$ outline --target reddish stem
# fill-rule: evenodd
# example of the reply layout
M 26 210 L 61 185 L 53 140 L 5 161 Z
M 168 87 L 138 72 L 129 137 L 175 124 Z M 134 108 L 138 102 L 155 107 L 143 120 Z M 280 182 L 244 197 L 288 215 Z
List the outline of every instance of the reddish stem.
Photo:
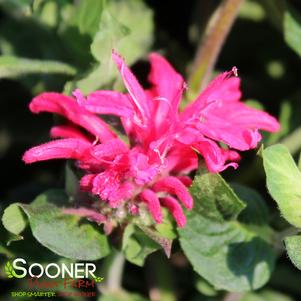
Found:
M 192 73 L 189 80 L 189 86 L 193 93 L 197 93 L 198 92 L 207 85 L 216 62 L 222 47 L 228 35 L 236 17 L 239 11 L 239 9 L 244 0 L 223 0 L 212 15 L 208 23 L 204 36 L 199 45 L 196 54 L 195 60 L 194 60 Z

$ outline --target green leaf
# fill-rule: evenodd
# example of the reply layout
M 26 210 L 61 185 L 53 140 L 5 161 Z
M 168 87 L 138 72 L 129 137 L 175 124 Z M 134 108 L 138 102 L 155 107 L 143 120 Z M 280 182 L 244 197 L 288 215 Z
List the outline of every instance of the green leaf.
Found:
M 229 220 L 235 220 L 240 212 L 245 208 L 245 204 L 241 201 L 229 186 L 219 174 L 212 175 L 212 174 L 207 173 L 204 169 L 200 171 L 204 174 L 201 176 L 195 177 L 194 184 L 191 188 L 191 192 L 195 199 L 197 200 L 200 212 L 203 216 L 221 222 Z M 198 201 L 199 200 L 203 200 L 204 197 L 211 201 Z M 203 189 L 199 188 L 203 185 Z
M 37 197 L 34 202 L 29 205 L 23 204 L 18 204 L 24 211 L 28 217 L 30 226 L 34 237 L 43 245 L 55 253 L 68 258 L 80 260 L 96 260 L 106 256 L 110 250 L 106 236 L 102 234 L 90 224 L 83 224 L 79 225 L 79 217 L 63 214 L 62 211 L 56 204 L 60 204 L 62 205 L 67 202 L 67 197 L 63 191 L 57 190 L 52 190 L 44 193 Z
M 301 56 L 301 16 L 297 10 L 287 3 L 285 12 L 284 17 L 284 35 L 286 43 L 300 56 Z
M 136 225 L 131 224 L 126 227 L 123 236 L 122 245 L 122 249 L 124 253 L 127 260 L 134 264 L 139 266 L 143 266 L 146 257 L 160 248 L 160 246 L 151 239 L 140 229 Z
M 257 212 L 253 208 L 249 206 L 242 210 L 248 202 L 242 202 L 220 175 L 202 171 L 201 175 L 196 177 L 192 186 L 191 192 L 194 199 L 194 208 L 187 213 L 187 224 L 183 229 L 179 229 L 180 242 L 184 252 L 193 266 L 194 270 L 218 289 L 223 289 L 231 291 L 246 291 L 256 289 L 262 286 L 268 281 L 274 266 L 275 256 L 273 249 L 269 242 L 260 235 L 249 224 L 258 224 L 259 219 L 263 221 L 263 217 L 256 217 Z M 240 221 L 235 220 L 241 210 L 243 215 Z M 252 201 L 256 202 L 255 197 Z
M 18 204 L 12 204 L 4 210 L 4 213 L 2 217 L 2 222 L 5 229 L 12 233 L 16 235 L 18 235 L 25 229 L 26 225 L 26 220 Z
M 232 183 L 231 186 L 237 196 L 246 203 L 248 208 L 240 213 L 239 218 L 240 221 L 246 224 L 262 225 L 266 225 L 269 215 L 268 209 L 263 199 L 260 194 L 256 191 L 248 187 L 236 183 Z
M 259 293 L 248 293 L 246 294 L 240 299 L 237 301 L 294 301 L 291 298 L 279 292 L 274 291 L 270 290 L 265 290 Z
M 269 219 L 269 214 L 268 209 L 264 200 L 258 192 L 248 187 L 234 183 L 236 184 L 231 184 L 231 186 L 240 199 L 244 201 L 247 205 L 247 210 L 243 210 L 237 219 L 246 226 L 250 230 L 257 233 L 261 238 L 267 241 L 272 243 L 275 238 L 274 232 L 270 226 L 267 223 Z
M 51 61 L 34 59 L 30 59 L 11 56 L 0 56 L 0 78 L 14 78 L 25 75 L 30 74 L 36 74 L 40 73 L 45 74 L 55 73 L 68 75 L 71 76 L 75 75 L 76 69 L 69 65 L 61 62 L 55 61 Z
M 153 13 L 151 9 L 141 0 L 132 0 L 124 1 L 114 0 L 108 2 L 108 8 L 112 15 L 124 26 L 129 30 L 127 37 L 121 40 L 117 48 L 120 52 L 126 59 L 128 64 L 131 64 L 140 57 L 147 52 L 153 41 L 153 32 L 154 28 L 153 23 Z
M 279 145 L 274 145 L 267 148 L 263 151 L 263 162 L 267 180 L 267 186 L 270 194 L 277 203 L 284 218 L 293 225 L 297 227 L 301 227 L 301 173 L 294 161 L 287 148 L 283 145 L 277 144 Z
M 96 33 L 98 29 L 100 20 L 101 19 L 101 15 L 104 8 L 105 2 L 104 0 L 82 0 L 77 3 L 75 14 L 80 33 L 83 34 L 88 34 L 92 36 L 93 37 Z
M 146 227 L 142 225 L 138 225 L 138 226 L 145 234 L 159 245 L 161 246 L 165 253 L 167 257 L 170 257 L 171 249 L 173 240 L 169 237 L 164 236 L 164 235 L 156 230 L 149 227 Z
M 8 1 L 2 0 L 0 2 L 1 8 L 6 10 L 9 11 L 13 11 L 18 14 L 20 15 L 27 16 L 31 14 L 31 2 L 34 1 L 34 0 L 12 0 Z M 36 1 L 38 0 L 35 0 Z
M 120 42 L 123 38 L 129 34 L 129 30 L 112 16 L 108 11 L 104 11 L 102 15 L 100 25 L 100 29 L 97 33 L 91 45 L 91 53 L 100 64 L 85 78 L 77 82 L 77 86 L 85 93 L 95 90 L 101 85 L 109 84 L 117 74 L 117 70 L 115 65 L 114 65 L 111 57 L 112 49 L 117 49 Z
M 285 240 L 284 240 L 287 252 L 290 259 L 297 268 L 301 270 L 301 236 L 299 235 L 293 235 L 295 236 L 290 236 L 285 238 Z
M 209 297 L 215 296 L 219 295 L 218 294 L 217 290 L 209 283 L 204 279 L 200 277 L 199 277 L 196 282 L 196 289 L 202 294 L 206 296 L 211 296 Z
M 152 42 L 153 24 L 152 17 L 153 19 L 152 11 L 140 0 L 120 1 L 114 0 L 108 2 L 107 7 L 103 12 L 99 24 L 99 29 L 96 34 L 91 45 L 91 52 L 98 64 L 94 66 L 92 71 L 83 78 L 74 83 L 68 83 L 64 90 L 72 90 L 74 84 L 85 93 L 88 93 L 101 87 L 112 83 L 117 74 L 117 69 L 111 58 L 112 49 L 118 50 L 126 59 L 127 64 L 130 65 L 147 52 Z

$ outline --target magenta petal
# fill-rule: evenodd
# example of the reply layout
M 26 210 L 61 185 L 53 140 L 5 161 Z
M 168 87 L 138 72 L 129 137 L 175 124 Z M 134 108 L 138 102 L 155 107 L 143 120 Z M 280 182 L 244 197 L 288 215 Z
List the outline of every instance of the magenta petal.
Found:
M 230 71 L 222 73 L 210 82 L 208 86 L 200 95 L 195 102 L 206 99 L 206 101 L 218 100 L 222 100 L 225 102 L 234 102 L 238 101 L 241 97 L 240 84 L 240 79 L 234 71 L 237 68 L 233 67 L 234 68 Z
M 154 85 L 151 89 L 151 93 L 153 96 L 151 97 L 153 104 L 154 117 L 153 121 L 157 130 L 163 132 L 172 125 L 177 118 L 178 112 L 179 103 L 181 100 L 183 90 L 185 85 L 182 76 L 176 72 L 170 64 L 161 56 L 153 52 L 150 56 L 151 69 L 149 77 L 149 81 Z
M 82 97 L 78 97 L 78 91 L 76 90 L 74 94 L 77 98 L 77 100 L 80 106 L 84 107 L 87 111 L 99 114 L 112 114 L 117 116 L 130 118 L 134 115 L 134 110 L 128 96 L 123 94 L 119 92 L 102 90 L 100 91 L 96 91 L 88 95 L 86 100 Z
M 177 176 L 177 177 L 186 187 L 190 187 L 191 186 L 193 181 L 192 180 L 189 176 L 181 175 L 182 176 Z
M 127 66 L 124 61 L 124 60 L 117 52 L 113 51 L 112 53 L 112 57 L 116 64 L 120 72 L 123 79 L 125 85 L 130 95 L 134 105 L 138 111 L 141 119 L 145 121 L 148 119 L 150 114 L 148 105 L 147 98 L 143 89 L 132 72 L 131 71 Z
M 161 223 L 162 221 L 162 213 L 161 209 L 160 202 L 156 194 L 156 193 L 149 189 L 145 189 L 139 196 L 140 196 L 141 200 L 145 202 L 147 205 L 150 212 L 154 219 L 157 223 Z
M 192 147 L 194 148 L 204 157 L 208 170 L 212 172 L 220 172 L 230 166 L 231 166 L 237 169 L 238 165 L 237 163 L 233 163 L 225 164 L 226 159 L 224 154 L 220 148 L 215 142 L 208 139 L 203 138 L 202 140 L 193 144 Z
M 171 194 L 175 194 L 182 202 L 187 209 L 191 209 L 193 206 L 193 200 L 188 190 L 184 184 L 178 179 L 176 177 L 170 176 L 165 178 L 164 178 L 153 185 L 153 190 L 156 192 L 166 192 Z
M 35 113 L 46 112 L 56 113 L 65 117 L 71 121 L 75 124 L 79 125 L 97 137 L 102 141 L 106 141 L 111 139 L 116 136 L 110 129 L 108 125 L 97 116 L 81 108 L 73 98 L 57 93 L 43 93 L 38 96 L 34 98 L 30 104 L 30 110 Z
M 161 204 L 169 210 L 173 216 L 176 222 L 179 227 L 184 227 L 186 223 L 186 218 L 183 212 L 183 210 L 182 208 L 176 199 L 172 198 L 174 197 L 166 196 L 168 197 L 162 198 L 160 200 Z
M 173 112 L 177 112 L 179 103 L 181 99 L 183 88 L 184 90 L 184 81 L 181 75 L 175 71 L 166 59 L 155 53 L 153 53 L 149 56 L 151 65 L 151 69 L 149 77 L 149 81 L 154 85 L 155 92 L 157 96 L 167 99 L 167 100 L 173 108 Z
M 96 158 L 100 158 L 107 157 L 114 158 L 116 155 L 124 153 L 128 151 L 128 148 L 124 142 L 118 138 L 115 138 L 105 143 L 99 144 L 93 147 L 92 153 Z
M 193 170 L 197 169 L 198 165 L 198 157 L 195 152 L 191 149 L 190 145 L 184 146 L 183 146 L 178 143 L 170 152 L 167 158 L 168 162 L 168 169 L 172 171 L 174 173 L 186 173 L 186 174 L 192 171 Z
M 241 93 L 239 87 L 239 79 L 234 76 L 236 72 L 233 68 L 232 72 L 227 72 L 220 75 L 214 80 L 209 85 L 193 104 L 190 105 L 180 116 L 183 123 L 186 123 L 198 130 L 203 135 L 214 140 L 222 142 L 234 149 L 241 150 L 248 150 L 256 147 L 261 138 L 259 130 L 265 130 L 271 132 L 279 131 L 279 124 L 276 119 L 265 112 L 248 107 L 243 103 L 239 101 Z
M 82 191 L 91 192 L 93 188 L 93 183 L 94 179 L 96 176 L 96 174 L 87 174 L 83 176 L 80 181 L 80 187 Z
M 271 132 L 276 132 L 280 129 L 280 125 L 278 121 L 272 116 L 265 112 L 249 107 L 243 103 L 235 103 L 222 107 L 216 112 L 221 116 L 227 113 L 227 119 L 229 119 L 233 124 L 237 124 L 241 127 L 247 127 L 253 129 L 260 129 L 265 130 Z
M 233 71 L 225 72 L 219 75 L 213 80 L 210 83 L 207 87 L 197 98 L 193 103 L 186 108 L 182 114 L 181 114 L 183 118 L 188 118 L 200 114 L 202 110 L 210 103 L 214 101 L 221 101 L 225 103 L 225 104 L 233 102 L 237 102 L 241 99 L 240 83 L 240 79 L 233 75 L 237 75 Z
M 251 129 L 244 127 L 240 127 L 238 124 L 227 122 L 226 116 L 223 120 L 219 118 L 218 119 L 212 116 L 204 123 L 199 123 L 196 125 L 199 131 L 205 136 L 214 140 L 222 142 L 226 144 L 231 148 L 239 150 L 244 151 L 255 148 L 261 139 L 261 135 L 258 131 L 258 129 Z
M 31 163 L 53 159 L 71 159 L 84 160 L 91 155 L 89 155 L 89 151 L 91 147 L 91 144 L 80 139 L 68 138 L 70 139 L 61 139 L 52 141 L 32 148 L 25 152 L 23 159 L 26 163 Z
M 239 153 L 235 151 L 226 149 L 221 149 L 223 155 L 225 159 L 225 161 L 232 161 L 239 162 L 241 159 L 241 157 Z
M 99 174 L 93 179 L 93 183 L 92 194 L 99 195 L 101 199 L 109 201 L 109 205 L 113 208 L 117 208 L 120 203 L 124 200 L 126 200 L 131 196 L 133 188 L 131 183 L 120 183 L 120 176 L 117 170 L 111 170 L 109 169 Z
M 131 167 L 131 173 L 134 177 L 135 178 L 135 182 L 139 185 L 143 185 L 148 183 L 152 181 L 155 176 L 159 173 L 159 169 L 157 165 L 150 165 L 149 162 L 149 157 L 143 154 L 138 152 L 133 151 L 130 153 Z
M 51 128 L 50 134 L 52 138 L 76 138 L 81 139 L 85 141 L 90 142 L 89 140 L 84 134 L 74 127 L 70 126 L 55 126 Z

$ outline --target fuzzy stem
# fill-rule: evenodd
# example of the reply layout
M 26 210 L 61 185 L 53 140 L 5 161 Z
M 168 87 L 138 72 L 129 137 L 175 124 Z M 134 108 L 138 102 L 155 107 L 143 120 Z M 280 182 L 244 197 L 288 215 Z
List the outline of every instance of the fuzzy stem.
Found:
M 212 15 L 208 23 L 204 37 L 199 44 L 193 66 L 192 73 L 188 82 L 189 86 L 193 93 L 197 93 L 207 84 L 222 47 L 238 13 L 243 0 L 223 0 Z
M 102 275 L 104 275 L 104 282 L 99 285 L 99 290 L 102 292 L 117 292 L 121 290 L 122 290 L 122 279 L 125 261 L 124 255 L 120 252 L 116 251 L 112 251 L 112 252 L 105 260 L 102 267 Z

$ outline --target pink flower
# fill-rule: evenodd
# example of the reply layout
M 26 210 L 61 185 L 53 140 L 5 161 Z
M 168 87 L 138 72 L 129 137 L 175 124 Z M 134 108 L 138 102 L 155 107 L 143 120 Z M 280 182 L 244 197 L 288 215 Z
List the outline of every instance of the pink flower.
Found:
M 179 227 L 183 227 L 186 221 L 181 204 L 188 209 L 193 208 L 193 200 L 187 188 L 191 184 L 191 180 L 187 175 L 198 167 L 198 153 L 202 156 L 210 172 L 219 172 L 230 166 L 236 168 L 240 155 L 236 152 L 255 148 L 261 139 L 260 129 L 272 132 L 279 130 L 279 125 L 276 119 L 264 112 L 250 108 L 241 102 L 240 81 L 236 75 L 236 69 L 219 75 L 196 100 L 183 111 L 179 112 L 179 104 L 186 86 L 182 77 L 170 65 L 165 59 L 157 54 L 150 54 L 151 71 L 149 77 L 152 88 L 147 90 L 143 89 L 122 58 L 114 50 L 112 55 L 124 82 L 127 93 L 103 90 L 93 92 L 85 98 L 79 90 L 73 91 L 74 98 L 57 93 L 44 93 L 34 98 L 30 105 L 31 112 L 37 113 L 45 111 L 62 115 L 68 120 L 68 124 L 53 127 L 50 134 L 54 138 L 61 138 L 30 149 L 24 155 L 23 160 L 27 163 L 62 158 L 75 160 L 78 167 L 83 170 L 84 174 L 80 181 L 81 189 L 99 197 L 102 203 L 116 209 L 125 208 L 128 214 L 138 215 L 142 207 L 146 206 L 156 223 L 162 223 L 162 206 L 170 211 Z M 123 142 L 107 124 L 97 114 L 104 115 L 110 114 L 119 117 L 129 142 Z M 229 148 L 221 148 L 220 142 L 226 144 Z

